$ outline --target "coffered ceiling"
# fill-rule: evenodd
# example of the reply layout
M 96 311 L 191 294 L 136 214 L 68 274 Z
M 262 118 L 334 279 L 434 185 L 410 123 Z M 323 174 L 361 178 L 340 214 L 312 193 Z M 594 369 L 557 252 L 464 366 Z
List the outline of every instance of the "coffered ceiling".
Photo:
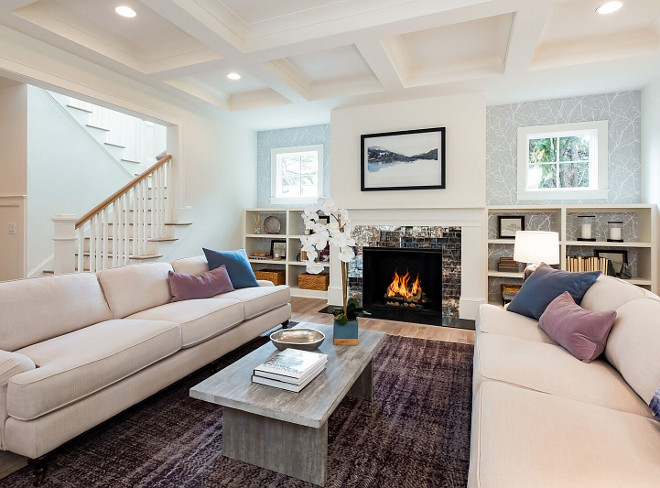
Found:
M 545 91 L 550 96 L 574 92 L 639 87 L 660 74 L 660 0 L 625 0 L 622 10 L 610 15 L 599 15 L 594 10 L 606 0 L 3 0 L 0 4 L 0 23 L 192 102 L 209 104 L 231 111 L 252 111 L 272 107 L 328 107 L 474 91 L 500 94 L 503 100 Z M 120 4 L 132 7 L 138 15 L 129 19 L 118 16 L 113 9 Z M 241 74 L 239 82 L 226 79 L 230 71 Z

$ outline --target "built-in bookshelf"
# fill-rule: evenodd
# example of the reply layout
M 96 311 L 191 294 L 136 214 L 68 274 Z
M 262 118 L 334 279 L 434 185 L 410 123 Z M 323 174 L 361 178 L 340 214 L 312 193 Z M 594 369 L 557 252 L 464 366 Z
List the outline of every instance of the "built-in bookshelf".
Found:
M 249 257 L 250 262 L 254 270 L 265 269 L 280 269 L 284 271 L 286 284 L 290 286 L 292 296 L 299 296 L 317 298 L 327 298 L 327 291 L 303 289 L 299 287 L 298 278 L 301 273 L 305 273 L 305 263 L 300 260 L 301 239 L 304 233 L 303 209 L 256 208 L 244 210 L 244 246 Z M 278 260 L 255 258 L 255 254 L 260 253 L 270 254 L 272 241 L 283 241 L 286 247 L 286 254 Z M 265 221 L 270 217 L 275 217 L 280 223 L 280 230 L 276 233 L 267 233 Z M 323 263 L 330 274 L 330 262 Z
M 497 269 L 500 257 L 513 257 L 514 240 L 510 238 L 498 238 L 498 216 L 525 216 L 525 230 L 555 231 L 559 233 L 560 261 L 558 268 L 567 269 L 566 256 L 593 256 L 597 252 L 602 254 L 610 250 L 620 253 L 624 250 L 632 277 L 627 281 L 657 293 L 658 281 L 657 271 L 658 247 L 656 236 L 657 217 L 654 205 L 637 204 L 623 205 L 553 205 L 531 206 L 527 205 L 515 206 L 488 207 L 488 236 L 487 240 L 488 254 L 488 298 L 490 302 L 501 304 L 500 292 L 502 284 L 521 284 L 523 279 L 522 263 L 518 272 L 502 272 Z M 579 241 L 579 215 L 594 215 L 592 236 L 596 241 Z M 622 222 L 621 234 L 624 242 L 607 242 L 609 221 Z

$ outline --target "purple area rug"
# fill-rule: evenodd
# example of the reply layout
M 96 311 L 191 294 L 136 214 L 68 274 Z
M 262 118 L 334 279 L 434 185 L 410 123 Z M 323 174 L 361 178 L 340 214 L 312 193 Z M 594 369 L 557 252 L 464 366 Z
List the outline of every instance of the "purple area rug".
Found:
M 472 345 L 390 336 L 375 358 L 375 400 L 371 403 L 349 398 L 344 399 L 329 420 L 328 475 L 327 487 L 338 488 L 356 487 L 395 488 L 466 487 L 469 458 L 472 362 Z M 222 457 L 222 407 L 189 398 L 188 389 L 213 373 L 207 369 L 197 372 L 74 440 L 53 453 L 43 487 L 149 487 L 312 488 L 316 486 L 280 474 Z M 2 487 L 29 487 L 33 479 L 29 469 L 25 468 L 0 481 Z M 218 364 L 219 370 L 263 343 L 263 339 L 223 358 Z

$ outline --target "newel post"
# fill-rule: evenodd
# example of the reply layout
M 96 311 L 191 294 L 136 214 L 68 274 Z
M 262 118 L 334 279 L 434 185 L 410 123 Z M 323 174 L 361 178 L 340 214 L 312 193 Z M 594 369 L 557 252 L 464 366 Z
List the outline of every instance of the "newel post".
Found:
M 75 272 L 76 236 L 75 227 L 77 219 L 74 215 L 66 214 L 57 214 L 51 219 L 54 223 L 54 274 L 57 275 L 71 273 Z

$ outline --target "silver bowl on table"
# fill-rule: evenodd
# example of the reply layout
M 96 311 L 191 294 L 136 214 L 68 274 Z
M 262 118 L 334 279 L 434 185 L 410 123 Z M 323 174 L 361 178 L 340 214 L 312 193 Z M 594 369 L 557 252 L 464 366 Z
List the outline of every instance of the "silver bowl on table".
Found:
M 270 340 L 277 349 L 282 350 L 288 348 L 292 348 L 311 351 L 316 349 L 323 343 L 325 336 L 322 332 L 312 329 L 283 329 L 270 334 Z

